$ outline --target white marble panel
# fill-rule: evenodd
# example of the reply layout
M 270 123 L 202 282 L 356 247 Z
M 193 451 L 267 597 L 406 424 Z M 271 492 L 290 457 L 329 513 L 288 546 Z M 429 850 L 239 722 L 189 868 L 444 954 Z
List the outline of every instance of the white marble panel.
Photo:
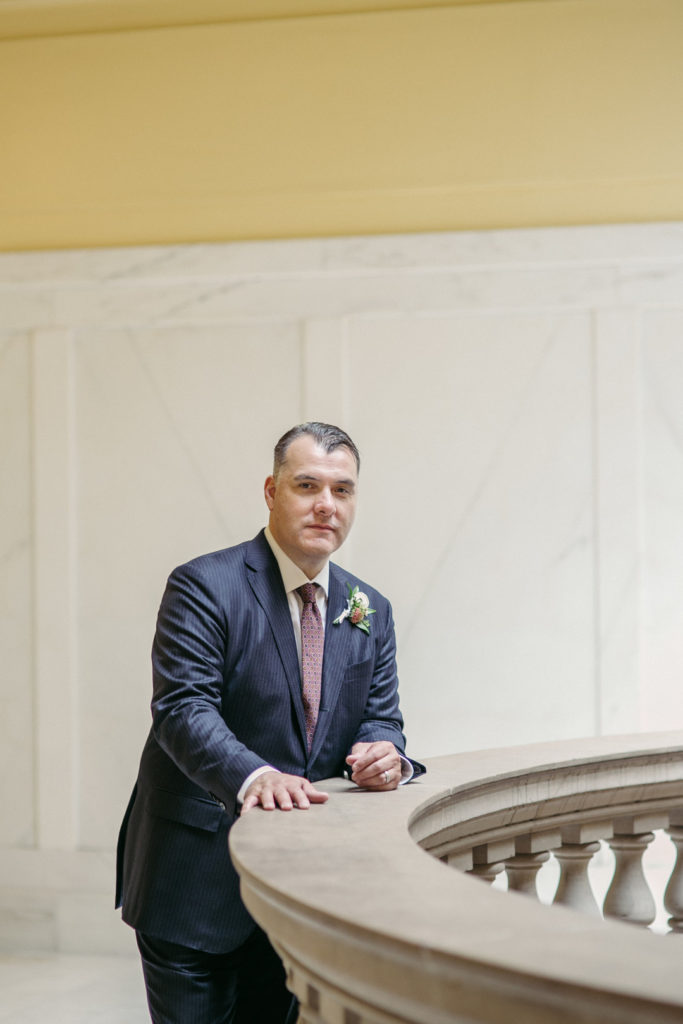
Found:
M 598 657 L 596 704 L 597 728 L 600 733 L 634 733 L 639 727 L 639 590 L 641 566 L 639 541 L 641 481 L 639 458 L 640 417 L 639 394 L 639 322 L 632 309 L 620 308 L 600 311 L 594 316 L 596 435 L 595 494 L 596 500 L 596 605 Z
M 55 292 L 47 288 L 19 288 L 0 290 L 1 325 L 3 330 L 18 331 L 53 326 L 57 321 L 56 307 L 57 303 L 57 296 Z
M 120 914 L 114 911 L 111 886 L 98 892 L 87 891 L 77 882 L 72 891 L 60 892 L 44 885 L 29 890 L 18 886 L 0 890 L 0 952 L 59 950 L 63 952 L 79 952 L 86 950 L 93 954 L 131 954 L 136 952 L 133 932 L 121 921 Z
M 81 942 L 80 949 L 88 948 L 94 940 L 93 932 L 97 932 L 109 951 L 125 949 L 127 930 L 120 925 L 119 915 L 113 910 L 112 889 L 114 870 L 114 853 L 86 853 L 79 851 L 0 848 L 0 949 L 7 951 L 73 949 Z M 79 937 L 79 928 L 87 919 L 92 931 Z M 97 913 L 101 918 L 99 927 L 95 924 Z M 92 948 L 106 948 L 101 944 Z
M 29 889 L 15 885 L 0 890 L 0 951 L 11 952 L 19 950 L 45 951 L 58 949 L 58 935 L 56 913 L 56 894 L 47 888 Z
M 683 401 L 683 308 L 671 310 L 649 311 L 643 316 L 642 339 L 642 453 L 643 475 L 642 507 L 643 527 L 641 678 L 640 693 L 642 728 L 683 728 Z
M 30 340 L 26 335 L 2 333 L 0 337 L 0 496 L 0 657 L 2 667 L 0 673 L 0 844 L 26 846 L 34 840 L 33 727 L 32 667 L 33 569 L 31 511 L 31 401 Z
M 307 421 L 320 421 L 339 425 L 347 422 L 348 412 L 346 401 L 348 389 L 348 365 L 346 357 L 345 332 L 345 321 L 338 319 L 326 320 L 311 320 L 304 323 L 303 342 L 303 403 L 302 418 Z
M 64 330 L 36 330 L 32 339 L 32 369 L 33 509 L 35 564 L 34 622 L 35 754 L 36 772 L 37 838 L 39 845 L 49 848 L 74 848 L 77 841 L 76 807 L 78 730 L 75 661 L 75 615 L 76 543 L 74 513 L 74 412 L 72 334 Z
M 47 850 L 4 847 L 0 849 L 0 887 L 7 887 L 9 878 L 17 886 L 30 890 L 36 890 L 43 886 L 52 890 L 62 892 L 72 891 L 79 887 L 81 891 L 100 892 L 110 889 L 115 863 L 114 849 L 98 850 Z
M 137 953 L 134 932 L 122 922 L 119 910 L 114 912 L 111 887 L 98 892 L 84 891 L 77 885 L 73 890 L 59 895 L 56 904 L 57 949 L 62 952 L 76 953 L 86 950 L 93 955 L 115 953 L 123 955 Z
M 361 491 L 363 505 L 354 545 L 363 571 L 385 589 L 396 607 L 403 700 L 413 749 L 419 755 L 592 732 L 594 725 L 594 642 L 591 337 L 587 316 L 524 315 L 503 317 L 466 317 L 365 320 L 349 325 L 349 362 L 355 369 L 351 387 L 351 427 L 366 456 Z
M 119 948 L 109 923 L 97 926 L 110 890 L 111 868 L 83 867 L 82 854 L 26 850 L 28 844 L 55 840 L 76 793 L 79 815 L 62 832 L 109 859 L 149 721 L 149 648 L 165 576 L 180 560 L 252 536 L 265 520 L 262 486 L 276 437 L 296 420 L 310 417 L 341 421 L 359 441 L 363 456 L 359 516 L 349 544 L 337 557 L 384 590 L 396 607 L 404 709 L 411 748 L 416 755 L 597 731 L 674 726 L 683 715 L 679 670 L 683 655 L 679 590 L 683 567 L 683 422 L 679 399 L 683 364 L 683 223 L 31 253 L 0 254 L 0 450 L 9 487 L 0 488 L 0 552 L 5 570 L 0 587 L 0 640 L 5 671 L 0 676 L 0 868 L 0 938 L 77 949 L 79 932 L 97 949 Z M 58 381 L 29 358 L 29 331 L 47 340 L 74 337 L 75 401 L 68 402 L 69 373 Z M 57 690 L 39 669 L 55 620 L 75 638 L 73 663 L 63 661 Z M 61 730 L 64 757 L 32 749 L 35 729 L 56 715 L 77 728 L 76 749 Z M 74 604 L 49 607 L 63 553 L 75 570 Z M 62 435 L 38 428 L 41 410 L 61 410 Z M 53 484 L 53 501 L 31 492 L 31 468 Z M 33 565 L 33 519 L 39 524 L 43 555 Z M 73 472 L 75 487 L 66 506 L 59 481 Z M 40 405 L 40 381 L 53 397 Z
M 203 552 L 234 544 L 254 535 L 267 519 L 262 487 L 271 468 L 273 443 L 301 414 L 300 332 L 297 326 L 233 326 L 215 329 L 88 333 L 77 342 L 79 602 L 78 624 L 81 721 L 81 841 L 88 847 L 110 846 L 135 777 L 143 739 L 149 725 L 150 674 L 149 655 L 158 605 L 168 573 L 176 565 Z

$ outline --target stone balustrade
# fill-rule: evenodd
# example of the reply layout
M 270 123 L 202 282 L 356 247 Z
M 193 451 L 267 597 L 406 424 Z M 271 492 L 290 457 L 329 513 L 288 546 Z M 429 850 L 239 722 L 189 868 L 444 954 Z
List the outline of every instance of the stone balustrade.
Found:
M 666 828 L 678 852 L 683 846 L 683 733 L 559 742 L 433 758 L 426 778 L 389 794 L 365 793 L 340 778 L 325 784 L 331 800 L 306 812 L 248 814 L 231 832 L 231 852 L 240 873 L 244 900 L 280 952 L 301 1005 L 300 1024 L 445 1024 L 449 1022 L 572 1024 L 680 1022 L 683 1018 L 683 945 L 677 935 L 662 937 L 643 927 L 654 918 L 654 904 L 642 870 L 642 855 L 656 829 Z M 588 865 L 603 840 L 612 847 L 616 868 L 604 899 L 604 920 L 587 879 Z M 673 933 L 683 931 L 683 857 L 678 857 L 664 897 Z M 535 900 L 536 874 L 552 853 L 560 868 L 553 907 Z M 506 874 L 508 893 L 484 883 Z

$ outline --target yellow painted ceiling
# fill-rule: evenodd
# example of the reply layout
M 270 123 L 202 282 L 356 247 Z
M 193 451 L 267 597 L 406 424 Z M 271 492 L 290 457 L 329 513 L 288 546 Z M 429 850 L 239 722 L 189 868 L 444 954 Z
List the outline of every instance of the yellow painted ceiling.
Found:
M 0 0 L 0 39 L 115 31 L 239 21 L 251 21 L 358 13 L 519 2 L 519 0 Z M 535 4 L 547 0 L 525 0 Z
M 680 219 L 683 214 L 683 60 L 683 0 L 514 0 L 496 3 L 408 5 L 371 12 L 358 0 L 288 0 L 182 0 L 163 0 L 164 12 L 222 13 L 223 21 L 130 30 L 58 32 L 3 39 L 0 49 L 0 147 L 0 249 L 53 248 L 513 227 Z M 84 0 L 78 5 L 0 0 L 0 10 L 88 10 L 105 14 L 161 10 L 160 3 Z M 334 2 L 354 9 L 334 16 L 272 17 L 312 6 L 331 15 Z

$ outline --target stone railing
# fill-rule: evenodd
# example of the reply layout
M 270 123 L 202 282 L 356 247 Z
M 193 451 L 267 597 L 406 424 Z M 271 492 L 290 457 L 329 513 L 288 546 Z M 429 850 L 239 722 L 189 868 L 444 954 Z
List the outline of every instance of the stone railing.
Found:
M 668 828 L 678 849 L 683 842 L 683 733 L 554 743 L 434 758 L 424 779 L 389 794 L 364 793 L 340 779 L 328 782 L 329 802 L 305 812 L 248 814 L 231 832 L 231 852 L 240 873 L 244 900 L 280 952 L 301 1005 L 301 1024 L 445 1024 L 449 1022 L 600 1024 L 607 1022 L 680 1022 L 683 1018 L 683 940 L 677 935 L 663 937 L 611 918 L 645 924 L 655 915 L 640 858 L 653 829 Z M 601 919 L 585 870 L 600 840 L 607 840 L 614 852 L 616 865 Z M 553 907 L 522 894 L 534 891 L 536 871 L 553 850 L 561 870 Z M 683 929 L 683 869 L 678 858 L 664 897 L 674 932 Z M 510 892 L 500 892 L 475 877 L 493 878 L 505 869 Z

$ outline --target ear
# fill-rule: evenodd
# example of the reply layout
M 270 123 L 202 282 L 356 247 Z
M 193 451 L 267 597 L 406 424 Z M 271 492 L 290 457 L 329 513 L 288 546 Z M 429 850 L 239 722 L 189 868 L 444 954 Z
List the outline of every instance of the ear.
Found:
M 275 478 L 271 475 L 266 480 L 264 486 L 264 493 L 265 499 L 268 509 L 272 511 L 274 504 L 276 485 Z

